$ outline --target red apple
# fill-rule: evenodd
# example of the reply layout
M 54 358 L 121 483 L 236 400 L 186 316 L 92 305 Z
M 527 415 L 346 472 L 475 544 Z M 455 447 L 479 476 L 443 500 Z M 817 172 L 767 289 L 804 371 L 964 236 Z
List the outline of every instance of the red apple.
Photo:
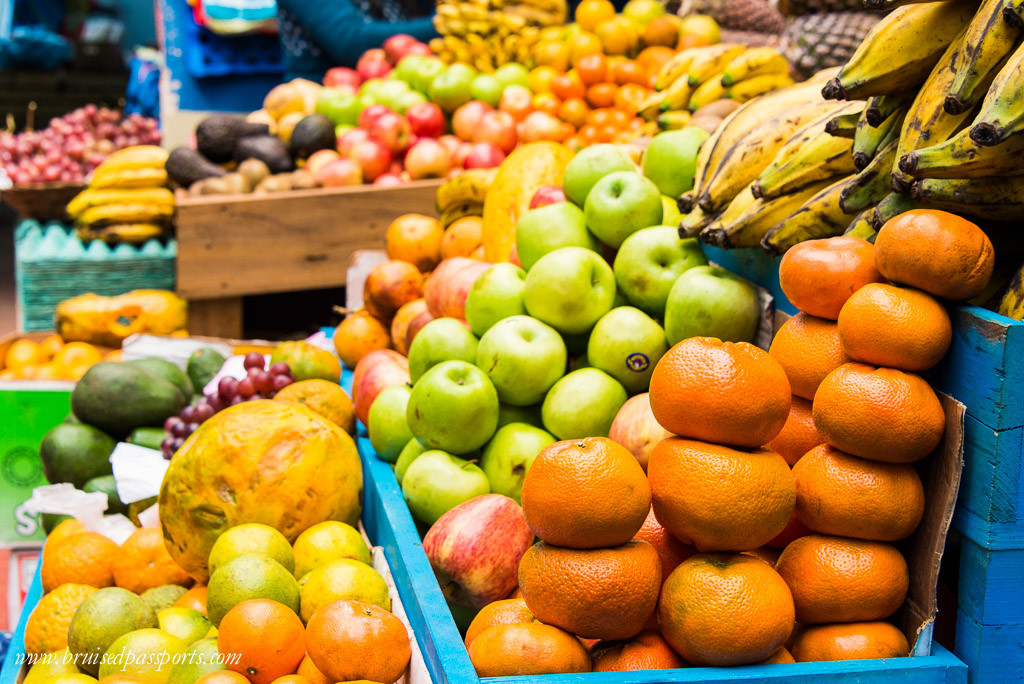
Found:
M 341 87 L 350 87 L 356 90 L 361 85 L 362 79 L 356 70 L 346 67 L 333 67 L 326 72 L 323 79 L 323 86 L 334 88 Z
M 394 113 L 390 108 L 382 104 L 374 104 L 365 108 L 360 114 L 358 120 L 358 127 L 368 131 L 379 117 L 389 113 Z
M 531 209 L 567 201 L 561 186 L 549 185 L 544 185 L 539 188 L 531 200 L 529 208 Z
M 362 173 L 359 165 L 354 161 L 346 157 L 341 157 L 325 164 L 314 177 L 313 179 L 325 187 L 334 187 L 358 185 L 363 182 Z
M 458 167 L 462 168 L 465 167 L 465 162 L 473 148 L 473 144 L 468 142 L 461 142 L 459 145 L 453 157 L 453 164 Z
M 384 144 L 374 139 L 367 139 L 355 143 L 349 153 L 349 157 L 358 164 L 361 169 L 363 178 L 367 182 L 372 182 L 388 171 L 392 162 L 392 153 Z
M 484 114 L 495 110 L 484 102 L 474 100 L 467 103 L 456 109 L 452 116 L 452 129 L 455 135 L 462 140 L 467 141 L 472 141 L 475 132 Z
M 373 186 L 392 187 L 402 185 L 405 183 L 398 174 L 390 173 L 385 173 L 379 176 L 373 181 Z
M 514 149 L 518 141 L 518 136 L 516 130 L 516 121 L 512 115 L 506 112 L 498 111 L 493 111 L 485 113 L 477 127 L 473 137 L 473 142 L 491 142 L 507 154 Z
M 315 177 L 318 172 L 327 164 L 339 158 L 339 153 L 334 150 L 328 149 L 323 149 L 317 151 L 310 155 L 306 162 L 305 170 Z
M 386 39 L 383 44 L 383 49 L 389 61 L 393 64 L 397 64 L 411 46 L 419 41 L 411 35 L 405 34 L 395 34 Z
M 356 71 L 363 81 L 373 78 L 384 78 L 391 70 L 391 66 L 387 59 L 385 51 L 381 49 L 370 49 L 363 53 L 359 59 L 356 66 Z
M 407 351 L 410 347 L 413 340 L 420 330 L 433 320 L 434 316 L 429 311 L 422 311 L 415 316 L 408 324 L 405 335 L 404 344 Z
M 390 321 L 399 308 L 409 302 L 421 298 L 423 291 L 423 276 L 414 264 L 407 261 L 393 259 L 380 263 L 371 269 L 364 284 L 363 299 L 366 310 L 372 315 L 381 320 Z
M 442 261 L 432 273 L 424 288 L 424 294 L 429 312 L 435 317 L 450 317 L 462 320 L 465 316 L 465 302 L 470 289 L 477 278 L 493 264 L 484 261 L 462 257 L 453 257 Z
M 412 133 L 408 120 L 401 115 L 391 111 L 380 114 L 370 125 L 369 132 L 371 137 L 380 141 L 393 153 L 397 154 L 406 150 L 409 146 Z
M 479 142 L 472 145 L 468 153 L 463 160 L 463 166 L 468 169 L 475 168 L 491 168 L 499 166 L 506 157 L 505 152 L 491 142 Z
M 562 121 L 552 115 L 542 111 L 535 111 L 528 114 L 522 123 L 522 139 L 523 143 L 545 140 L 560 142 L 566 138 L 569 134 Z
M 518 569 L 521 558 L 533 542 L 534 536 L 519 505 L 511 498 L 498 494 L 478 496 L 451 509 L 435 522 L 423 539 L 423 548 L 440 583 L 444 594 L 449 603 L 478 609 L 509 594 L 518 584 Z
M 517 245 L 513 244 L 509 257 L 509 263 L 521 267 L 521 263 L 519 259 L 518 254 Z
M 426 102 L 415 104 L 408 108 L 405 115 L 410 125 L 412 131 L 416 136 L 438 138 L 444 135 L 446 127 L 445 117 L 440 107 L 433 103 Z
M 407 358 L 394 350 L 376 350 L 369 353 L 358 362 L 353 372 L 352 397 L 356 414 L 359 420 L 366 425 L 369 409 L 373 401 L 382 390 L 388 387 L 410 383 Z
M 354 128 L 349 130 L 340 137 L 337 142 L 337 150 L 343 156 L 350 156 L 352 150 L 356 143 L 364 141 L 369 139 L 369 135 L 367 131 L 361 128 Z
M 454 158 L 463 142 L 455 135 L 447 134 L 448 135 L 443 135 L 438 138 L 438 142 L 442 144 L 446 149 L 451 157 Z
M 656 420 L 651 409 L 649 394 L 643 393 L 630 398 L 619 410 L 610 428 L 609 438 L 620 444 L 633 454 L 646 472 L 649 456 L 655 445 L 672 434 L 663 428 Z
M 404 162 L 405 168 L 411 179 L 416 180 L 430 178 L 443 178 L 449 171 L 451 164 L 450 156 L 442 144 L 431 138 L 423 138 L 407 151 Z
M 409 46 L 404 52 L 403 56 L 419 56 L 430 57 L 434 56 L 433 53 L 428 44 L 417 41 Z

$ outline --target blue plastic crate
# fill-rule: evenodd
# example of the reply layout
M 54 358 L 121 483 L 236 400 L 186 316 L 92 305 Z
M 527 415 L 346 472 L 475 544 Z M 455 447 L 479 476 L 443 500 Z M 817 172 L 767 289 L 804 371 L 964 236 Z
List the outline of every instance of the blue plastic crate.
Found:
M 197 25 L 185 0 L 172 0 L 180 34 L 182 53 L 188 73 L 197 78 L 251 75 L 281 75 L 284 71 L 282 51 L 278 36 L 274 34 L 249 34 L 238 36 L 223 36 Z

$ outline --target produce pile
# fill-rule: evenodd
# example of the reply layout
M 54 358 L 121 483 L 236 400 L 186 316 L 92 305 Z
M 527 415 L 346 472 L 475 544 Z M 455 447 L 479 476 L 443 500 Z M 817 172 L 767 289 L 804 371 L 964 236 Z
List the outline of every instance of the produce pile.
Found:
M 0 372 L 0 381 L 27 380 L 76 380 L 82 376 L 88 368 L 104 359 L 104 352 L 92 345 L 84 342 L 70 341 L 66 342 L 60 335 L 53 334 L 38 342 L 27 339 L 20 339 L 12 343 L 5 354 Z

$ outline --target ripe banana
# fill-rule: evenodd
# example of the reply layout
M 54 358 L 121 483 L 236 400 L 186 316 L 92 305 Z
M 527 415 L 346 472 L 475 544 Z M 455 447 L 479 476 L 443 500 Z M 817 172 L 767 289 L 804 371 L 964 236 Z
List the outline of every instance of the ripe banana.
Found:
M 1007 23 L 1018 28 L 1024 28 L 1024 0 L 1011 0 L 1003 9 L 1003 20 Z
M 807 240 L 840 235 L 851 225 L 853 217 L 844 213 L 839 205 L 839 198 L 843 189 L 851 182 L 852 176 L 839 180 L 821 190 L 807 201 L 802 207 L 770 229 L 761 241 L 762 246 L 770 255 L 780 255 L 794 245 Z
M 725 96 L 741 103 L 746 102 L 758 96 L 794 84 L 793 79 L 786 73 L 757 75 L 743 80 L 728 88 L 725 92 Z
M 680 78 L 685 78 L 694 59 L 700 53 L 700 49 L 696 48 L 689 48 L 681 51 L 677 53 L 660 68 L 655 78 L 655 90 L 661 91 L 668 87 Z
M 1000 300 L 997 312 L 1002 315 L 1019 321 L 1024 320 L 1024 264 L 1014 275 L 1006 291 Z
M 651 93 L 643 102 L 637 110 L 636 115 L 642 118 L 646 121 L 653 121 L 657 119 L 661 110 L 660 106 L 664 98 L 663 93 Z
M 129 168 L 159 167 L 165 164 L 169 155 L 168 151 L 161 147 L 152 145 L 136 145 L 116 151 L 109 156 L 97 167 L 95 171 L 106 170 L 116 167 Z
M 783 55 L 774 47 L 757 47 L 748 49 L 730 61 L 725 68 L 721 80 L 723 86 L 729 87 L 745 79 L 763 75 L 782 74 L 789 75 L 789 64 Z
M 891 95 L 882 95 L 873 97 L 869 99 L 864 113 L 868 124 L 874 127 L 880 126 L 884 122 L 897 110 L 904 109 L 910 104 L 913 98 L 914 94 L 910 92 Z
M 857 216 L 848 229 L 844 232 L 844 236 L 857 237 L 868 241 L 874 243 L 877 233 L 870 221 L 870 211 L 865 211 Z
M 984 95 L 983 85 L 991 74 L 998 72 L 1012 53 L 1022 33 L 1021 27 L 1009 24 L 1003 18 L 1003 9 L 1011 4 L 1011 0 L 984 0 L 976 15 L 967 28 L 956 76 L 948 91 L 944 104 L 946 111 L 951 114 L 960 114 L 974 106 Z
M 901 129 L 905 114 L 903 109 L 894 113 L 878 127 L 871 127 L 863 116 L 858 125 L 854 140 L 852 158 L 856 170 L 860 171 L 867 167 L 880 148 L 897 135 Z
M 752 186 L 748 185 L 735 197 L 723 211 L 719 213 L 715 219 L 709 223 L 701 230 L 700 238 L 703 242 L 707 233 L 714 230 L 719 229 L 724 225 L 731 224 L 736 220 L 751 206 L 757 202 L 752 192 Z
M 826 132 L 835 137 L 854 139 L 856 130 L 856 126 L 860 118 L 860 113 L 835 115 L 826 125 Z
M 722 85 L 721 79 L 717 74 L 696 88 L 691 95 L 688 107 L 691 112 L 695 112 L 702 107 L 715 101 L 724 98 L 726 94 L 726 87 Z
M 102 172 L 95 171 L 89 181 L 89 187 L 96 188 L 123 189 L 140 188 L 148 188 L 166 186 L 168 182 L 168 176 L 164 166 L 158 167 L 128 168 L 113 167 Z
M 826 99 L 861 99 L 869 96 L 897 93 L 916 86 L 924 80 L 942 57 L 945 51 L 971 19 L 977 8 L 977 0 L 949 0 L 944 2 L 930 2 L 900 7 L 884 18 L 870 31 L 837 77 L 824 86 L 823 95 Z
M 819 192 L 829 185 L 831 181 L 821 181 L 812 184 L 798 191 L 768 200 L 759 198 L 748 204 L 741 204 L 742 211 L 735 219 L 727 220 L 727 216 L 732 210 L 732 204 L 720 218 L 704 229 L 701 233 L 701 241 L 727 249 L 759 246 L 767 231 L 794 213 Z M 743 197 L 742 192 L 733 203 Z
M 699 206 L 695 206 L 691 211 L 684 216 L 680 224 L 679 231 L 681 238 L 694 237 L 698 235 L 703 229 L 714 221 L 717 215 L 704 212 Z
M 981 218 L 1000 221 L 1018 221 L 1024 218 L 1024 176 L 971 179 L 924 179 L 915 182 L 910 190 L 912 198 L 931 207 L 957 213 L 969 214 Z
M 168 189 L 163 187 L 159 188 L 127 189 L 97 189 L 90 187 L 81 192 L 72 199 L 67 206 L 66 211 L 71 218 L 76 218 L 91 207 L 114 204 L 152 204 L 169 206 L 173 212 L 174 202 L 174 194 Z
M 663 98 L 659 106 L 661 111 L 669 111 L 683 109 L 687 109 L 693 90 L 685 77 L 678 79 L 670 85 L 662 92 Z
M 94 240 L 99 240 L 109 244 L 142 244 L 149 240 L 163 237 L 166 231 L 164 226 L 152 223 L 124 223 L 102 226 L 77 226 L 76 234 L 80 240 L 87 243 Z
M 471 202 L 462 202 L 451 205 L 440 213 L 439 218 L 442 227 L 446 229 L 461 218 L 473 216 L 483 216 L 483 203 Z
M 891 219 L 913 209 L 922 208 L 923 204 L 911 197 L 909 193 L 890 193 L 881 200 L 870 215 L 870 221 L 873 228 L 879 231 Z
M 711 78 L 717 75 L 719 79 L 725 67 L 736 57 L 743 53 L 747 49 L 743 44 L 723 43 L 713 46 L 705 47 L 691 63 L 687 73 L 687 79 L 690 86 L 696 88 Z
M 1004 142 L 1014 134 L 1024 131 L 1024 43 L 1022 43 L 995 77 L 982 104 L 981 109 L 972 126 L 970 136 L 977 143 L 984 146 L 994 146 Z
M 995 147 L 982 147 L 969 138 L 970 129 L 965 129 L 944 143 L 912 152 L 899 160 L 899 169 L 915 179 L 928 178 L 972 178 L 1019 173 L 1021 169 L 1021 160 L 1024 155 L 1024 136 L 1018 135 Z
M 442 213 L 456 205 L 473 204 L 483 204 L 488 190 L 496 174 L 498 169 L 471 169 L 447 181 L 439 187 L 436 196 L 436 202 L 438 213 Z
M 876 205 L 891 192 L 892 178 L 892 172 L 898 147 L 898 142 L 893 135 L 891 140 L 883 146 L 869 164 L 856 175 L 853 180 L 843 191 L 840 198 L 840 204 L 845 213 L 853 215 L 866 210 Z
M 147 203 L 117 203 L 88 207 L 77 216 L 79 225 L 87 227 L 98 225 L 150 223 L 160 223 L 170 219 L 174 213 L 174 205 Z
M 865 9 L 877 11 L 890 11 L 903 6 L 926 2 L 930 2 L 933 0 L 864 0 Z
M 674 130 L 678 130 L 684 128 L 689 122 L 691 118 L 690 112 L 677 110 L 663 113 L 657 119 L 658 128 L 663 131 Z

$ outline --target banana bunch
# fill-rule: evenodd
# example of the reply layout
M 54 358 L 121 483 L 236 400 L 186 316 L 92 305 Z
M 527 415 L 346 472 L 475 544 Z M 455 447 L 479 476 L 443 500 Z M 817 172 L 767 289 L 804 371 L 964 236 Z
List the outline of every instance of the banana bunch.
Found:
M 1006 291 L 1003 295 L 998 306 L 997 312 L 1003 315 L 1019 321 L 1024 320 L 1024 264 L 1014 275 Z
M 490 169 L 471 169 L 445 182 L 438 190 L 436 196 L 436 205 L 442 226 L 446 229 L 457 220 L 469 216 L 482 216 L 484 203 L 488 191 L 497 173 L 497 168 Z
M 161 148 L 153 146 L 135 146 L 115 152 L 95 170 L 89 181 L 88 187 L 72 199 L 67 206 L 67 213 L 77 223 L 77 234 L 85 242 L 97 239 L 112 243 L 140 244 L 150 239 L 164 237 L 175 212 L 173 192 L 167 187 L 167 177 L 164 165 L 169 154 Z
M 437 5 L 437 10 L 433 19 L 434 27 L 441 37 L 431 40 L 430 47 L 445 63 L 462 62 L 488 74 L 507 62 L 531 63 L 533 48 L 540 38 L 540 30 L 545 27 L 563 25 L 567 14 L 567 6 L 564 0 L 446 0 Z
M 664 64 L 655 77 L 655 91 L 642 106 L 638 114 L 649 121 L 654 121 L 664 114 L 687 111 L 693 112 L 717 100 L 730 99 L 745 103 L 761 95 L 792 84 L 788 61 L 775 47 L 748 47 L 742 44 L 724 43 L 717 45 L 684 49 Z

